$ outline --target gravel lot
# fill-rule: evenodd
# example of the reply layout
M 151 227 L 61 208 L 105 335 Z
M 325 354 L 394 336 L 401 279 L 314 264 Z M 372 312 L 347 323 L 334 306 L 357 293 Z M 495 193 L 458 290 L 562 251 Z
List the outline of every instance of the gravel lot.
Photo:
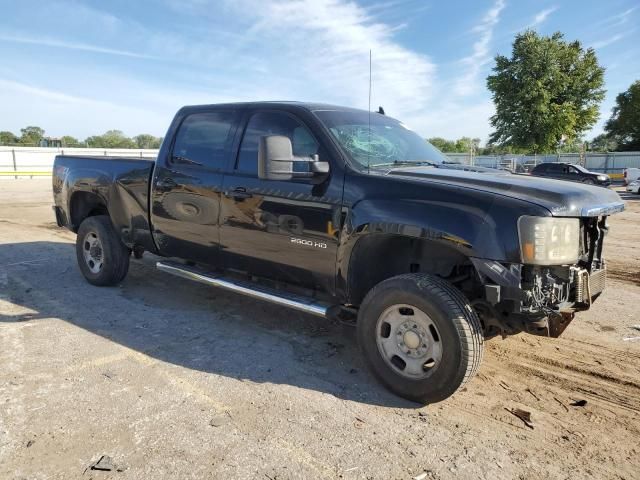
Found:
M 356 348 L 353 329 L 163 274 L 155 270 L 152 255 L 132 263 L 129 275 L 119 288 L 96 288 L 85 282 L 76 265 L 73 234 L 55 226 L 51 205 L 50 179 L 0 181 L 0 456 L 0 479 L 91 478 L 99 479 L 238 478 L 264 479 L 317 478 L 435 479 L 640 478 L 640 331 L 633 328 L 640 320 L 640 196 L 627 197 L 627 211 L 614 217 L 606 249 L 610 265 L 610 285 L 591 311 L 579 315 L 560 340 L 521 335 L 488 341 L 481 373 L 463 390 L 444 403 L 421 408 L 387 393 L 365 370 Z M 531 411 L 533 430 L 506 410 L 515 408 Z M 104 454 L 112 458 L 113 471 L 87 469 Z M 575 400 L 587 400 L 585 406 L 571 406 Z

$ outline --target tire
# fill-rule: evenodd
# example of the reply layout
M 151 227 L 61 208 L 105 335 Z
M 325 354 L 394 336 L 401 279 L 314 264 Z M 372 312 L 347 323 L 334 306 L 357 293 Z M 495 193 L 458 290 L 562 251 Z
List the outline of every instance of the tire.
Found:
M 111 224 L 109 216 L 105 215 L 87 217 L 81 224 L 77 233 L 76 246 L 77 261 L 81 271 L 88 282 L 97 286 L 114 286 L 123 280 L 128 272 L 130 253 L 129 249 L 124 245 Z
M 585 184 L 590 185 L 595 185 L 595 181 L 592 179 L 588 178 L 582 182 Z
M 358 341 L 366 363 L 374 375 L 390 390 L 401 397 L 424 404 L 439 402 L 451 396 L 477 373 L 483 355 L 484 341 L 481 323 L 474 310 L 461 292 L 441 278 L 427 274 L 405 274 L 385 280 L 373 288 L 366 296 L 359 310 L 357 325 Z M 398 354 L 393 355 L 394 348 Z

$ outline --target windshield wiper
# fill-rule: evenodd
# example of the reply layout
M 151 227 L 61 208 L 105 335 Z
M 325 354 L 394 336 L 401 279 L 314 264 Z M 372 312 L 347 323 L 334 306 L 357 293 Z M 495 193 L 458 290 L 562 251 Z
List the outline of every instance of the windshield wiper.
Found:
M 395 160 L 394 162 L 374 164 L 370 166 L 377 167 L 400 166 L 407 166 L 405 165 L 416 166 L 426 165 L 433 166 L 438 166 L 439 164 L 435 162 L 429 161 L 411 161 L 407 160 L 403 161 Z

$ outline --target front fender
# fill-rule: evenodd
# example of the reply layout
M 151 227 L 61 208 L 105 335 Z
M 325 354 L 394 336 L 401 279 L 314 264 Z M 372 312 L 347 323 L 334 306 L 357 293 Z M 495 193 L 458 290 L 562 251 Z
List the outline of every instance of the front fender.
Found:
M 342 232 L 337 262 L 338 288 L 346 293 L 351 257 L 357 242 L 366 235 L 390 234 L 430 241 L 458 252 L 463 256 L 469 258 L 475 257 L 509 263 L 520 262 L 520 249 L 517 228 L 517 220 L 522 215 L 544 215 L 545 212 L 530 204 L 499 196 L 477 196 L 473 199 L 467 195 L 462 195 L 458 198 L 424 199 L 392 199 L 388 198 L 363 200 L 356 203 L 347 211 Z

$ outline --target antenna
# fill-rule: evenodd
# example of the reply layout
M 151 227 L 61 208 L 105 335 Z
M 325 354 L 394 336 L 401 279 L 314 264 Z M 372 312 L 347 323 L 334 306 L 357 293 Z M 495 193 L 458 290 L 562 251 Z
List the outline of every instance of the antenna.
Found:
M 369 55 L 369 83 L 368 106 L 368 135 L 367 158 L 367 173 L 370 173 L 370 164 L 371 142 L 371 106 L 372 84 L 372 51 L 370 48 Z

